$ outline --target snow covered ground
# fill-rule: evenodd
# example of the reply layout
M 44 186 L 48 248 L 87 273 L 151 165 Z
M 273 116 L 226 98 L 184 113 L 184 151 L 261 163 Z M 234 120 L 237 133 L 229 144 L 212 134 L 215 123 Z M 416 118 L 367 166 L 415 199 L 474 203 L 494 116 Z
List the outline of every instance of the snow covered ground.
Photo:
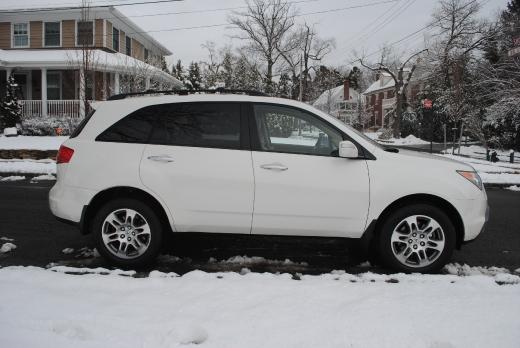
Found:
M 7 267 L 0 270 L 0 347 L 77 347 L 179 347 L 199 345 L 203 347 L 394 347 L 435 348 L 517 347 L 520 340 L 520 277 L 497 270 L 465 269 L 453 264 L 452 275 L 379 275 L 368 273 L 354 275 L 338 271 L 317 276 L 303 275 L 296 280 L 289 274 L 247 273 L 209 273 L 194 271 L 180 277 L 173 273 L 151 272 L 148 278 L 132 278 L 133 272 L 58 267 L 48 270 L 32 267 Z
M 0 136 L 0 149 L 8 150 L 17 149 L 45 150 L 58 150 L 60 145 L 69 137 L 65 136 L 24 136 L 10 137 Z

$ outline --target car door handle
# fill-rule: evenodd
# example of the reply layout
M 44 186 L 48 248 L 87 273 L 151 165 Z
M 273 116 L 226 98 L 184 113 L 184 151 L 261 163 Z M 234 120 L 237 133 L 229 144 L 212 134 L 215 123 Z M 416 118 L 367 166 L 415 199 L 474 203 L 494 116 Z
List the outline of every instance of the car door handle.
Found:
M 170 162 L 174 162 L 174 160 L 171 156 L 167 155 L 158 155 L 154 156 L 148 156 L 147 159 L 154 161 L 167 163 Z
M 282 164 L 278 163 L 274 163 L 270 164 L 266 164 L 259 166 L 263 169 L 277 171 L 284 171 L 288 170 L 288 167 Z

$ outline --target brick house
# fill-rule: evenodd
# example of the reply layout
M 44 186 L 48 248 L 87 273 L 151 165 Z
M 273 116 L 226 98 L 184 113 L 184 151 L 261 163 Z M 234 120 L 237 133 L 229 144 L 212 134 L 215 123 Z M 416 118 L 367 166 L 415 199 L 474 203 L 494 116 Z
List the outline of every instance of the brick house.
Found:
M 396 101 L 394 88 L 395 83 L 391 75 L 385 72 L 382 72 L 378 74 L 377 80 L 370 85 L 363 93 L 365 101 L 365 111 L 371 114 L 369 125 L 371 128 L 375 130 L 386 127 L 388 122 L 387 116 L 393 111 Z M 410 84 L 407 89 L 407 100 L 409 104 L 416 101 L 417 95 L 422 88 L 422 84 L 419 78 L 414 77 L 420 74 L 416 71 L 410 82 Z
M 144 88 L 168 86 L 179 86 L 180 82 L 167 73 L 161 70 L 160 63 L 171 52 L 113 7 L 91 7 L 88 14 L 89 20 L 80 20 L 85 17 L 80 9 L 70 9 L 28 12 L 4 11 L 0 14 L 0 95 L 3 95 L 7 77 L 12 74 L 20 87 L 20 95 L 23 117 L 58 116 L 81 117 L 84 113 L 83 106 L 80 102 L 85 97 L 89 100 L 103 100 L 111 95 L 135 88 L 134 85 Z M 85 77 L 82 60 L 86 51 L 91 61 L 91 72 Z M 142 85 L 128 83 L 138 73 L 143 77 Z M 88 80 L 86 91 L 83 84 L 85 78 Z

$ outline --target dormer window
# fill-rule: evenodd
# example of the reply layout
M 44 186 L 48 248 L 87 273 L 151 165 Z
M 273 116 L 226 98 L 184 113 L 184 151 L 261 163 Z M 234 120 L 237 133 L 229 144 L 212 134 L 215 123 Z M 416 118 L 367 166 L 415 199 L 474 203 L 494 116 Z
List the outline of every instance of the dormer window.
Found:
M 94 25 L 93 21 L 78 21 L 77 24 L 77 46 L 93 46 L 94 42 Z
M 13 33 L 12 42 L 13 47 L 18 48 L 29 47 L 29 24 L 27 23 L 14 23 L 12 33 Z
M 57 47 L 61 46 L 61 22 L 45 22 L 44 25 L 44 46 L 47 47 Z

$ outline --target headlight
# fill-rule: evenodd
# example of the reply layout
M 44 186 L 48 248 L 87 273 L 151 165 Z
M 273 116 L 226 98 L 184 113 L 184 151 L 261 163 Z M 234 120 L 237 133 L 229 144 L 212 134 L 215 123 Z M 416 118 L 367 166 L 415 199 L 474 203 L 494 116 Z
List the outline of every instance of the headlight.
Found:
M 475 171 L 467 171 L 457 170 L 458 175 L 459 174 L 469 181 L 475 185 L 476 185 L 481 191 L 483 187 L 481 178 L 480 177 Z

